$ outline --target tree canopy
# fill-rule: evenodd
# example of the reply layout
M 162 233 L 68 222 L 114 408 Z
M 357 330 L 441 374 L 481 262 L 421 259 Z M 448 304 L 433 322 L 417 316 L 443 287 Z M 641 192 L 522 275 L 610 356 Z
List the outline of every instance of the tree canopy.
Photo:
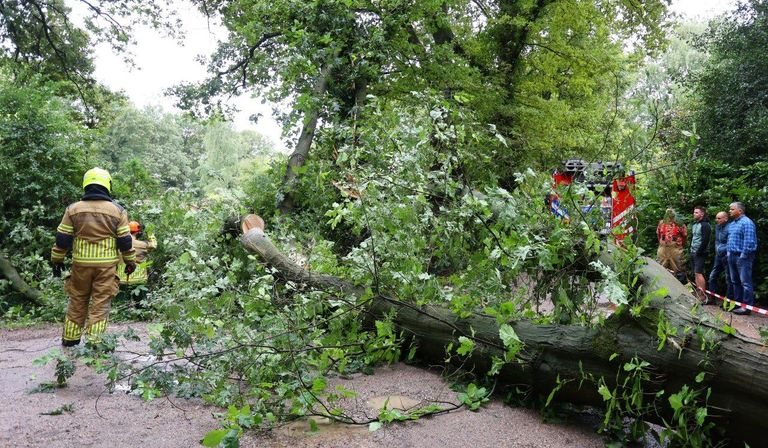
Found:
M 699 44 L 702 48 L 706 48 L 710 55 L 705 67 L 696 79 L 696 91 L 702 105 L 698 112 L 702 149 L 710 158 L 726 162 L 744 164 L 766 161 L 766 151 L 768 114 L 765 109 L 768 104 L 768 64 L 763 56 L 768 40 L 768 2 L 756 0 L 739 2 L 738 7 L 721 21 L 714 22 Z

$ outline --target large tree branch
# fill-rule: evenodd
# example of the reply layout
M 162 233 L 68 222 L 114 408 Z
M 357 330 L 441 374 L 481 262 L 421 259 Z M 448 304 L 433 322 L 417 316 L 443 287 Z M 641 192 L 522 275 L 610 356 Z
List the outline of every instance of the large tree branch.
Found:
M 29 286 L 18 273 L 17 271 L 8 259 L 0 252 L 0 272 L 11 284 L 12 288 L 21 294 L 30 301 L 37 305 L 44 306 L 45 304 L 42 299 L 41 293 L 37 290 Z
M 737 445 L 744 442 L 757 446 L 763 441 L 764 416 L 768 410 L 768 382 L 763 381 L 763 373 L 768 370 L 768 357 L 757 342 L 724 334 L 703 312 L 692 306 L 695 300 L 685 288 L 660 265 L 646 257 L 640 271 L 639 282 L 646 294 L 665 287 L 665 294 L 654 296 L 640 316 L 633 317 L 625 310 L 610 316 L 601 327 L 573 325 L 539 324 L 524 320 L 508 322 L 523 344 L 516 360 L 504 365 L 498 379 L 505 384 L 527 384 L 536 392 L 546 395 L 558 386 L 557 399 L 577 403 L 604 406 L 605 402 L 595 384 L 583 383 L 584 373 L 595 380 L 602 378 L 610 389 L 621 386 L 616 382 L 617 371 L 622 372 L 624 363 L 639 358 L 650 363 L 654 379 L 642 385 L 647 393 L 664 390 L 664 396 L 655 403 L 659 408 L 649 408 L 641 418 L 658 421 L 671 413 L 667 398 L 685 385 L 696 385 L 694 379 L 701 371 L 706 373 L 704 381 L 696 387 L 710 387 L 712 392 L 708 400 L 709 414 Z M 502 357 L 505 350 L 496 318 L 485 314 L 474 314 L 463 320 L 448 309 L 429 305 L 421 307 L 375 295 L 367 310 L 377 316 L 391 315 L 400 329 L 413 337 L 422 359 L 442 364 L 446 356 L 446 346 L 451 343 L 458 347 L 458 336 L 465 336 L 476 342 L 475 351 L 462 363 L 477 372 L 490 370 L 493 356 Z M 364 289 L 338 278 L 310 273 L 283 256 L 271 243 L 261 229 L 244 229 L 243 244 L 279 270 L 287 279 L 324 289 L 338 290 L 346 294 L 360 295 Z M 668 343 L 659 348 L 659 323 L 678 332 L 668 335 Z M 601 261 L 610 264 L 613 260 L 614 248 L 601 254 Z M 704 328 L 701 334 L 691 329 Z
M 60 65 L 66 77 L 74 86 L 87 112 L 90 112 L 90 107 L 80 82 L 77 77 L 87 84 L 91 81 L 84 77 L 78 70 L 74 70 L 65 51 L 60 48 L 56 41 L 55 30 L 50 24 L 46 12 L 41 4 L 34 0 L 26 0 L 26 2 L 32 5 L 38 15 L 36 18 L 40 22 L 45 40 L 50 46 L 60 63 Z M 63 15 L 65 22 L 68 21 L 66 14 Z M 59 35 L 58 40 L 63 40 Z
M 235 64 L 224 70 L 216 72 L 219 77 L 237 72 L 239 70 L 243 72 L 243 82 L 245 82 L 245 77 L 247 73 L 247 68 L 254 56 L 257 49 L 258 49 L 266 42 L 273 38 L 281 35 L 283 33 L 278 32 L 266 33 L 255 43 L 248 48 L 246 56 Z
M 105 18 L 111 27 L 117 30 L 122 34 L 127 35 L 128 31 L 124 27 L 116 18 L 96 5 L 86 0 L 77 0 L 81 3 L 85 4 L 94 14 L 96 16 Z

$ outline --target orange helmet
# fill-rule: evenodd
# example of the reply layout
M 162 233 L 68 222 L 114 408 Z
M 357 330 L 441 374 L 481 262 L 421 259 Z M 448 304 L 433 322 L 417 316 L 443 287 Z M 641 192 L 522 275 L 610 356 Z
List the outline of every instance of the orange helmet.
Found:
M 129 221 L 129 227 L 130 233 L 138 233 L 140 230 L 140 226 L 139 222 L 135 221 L 131 221 L 130 223 Z

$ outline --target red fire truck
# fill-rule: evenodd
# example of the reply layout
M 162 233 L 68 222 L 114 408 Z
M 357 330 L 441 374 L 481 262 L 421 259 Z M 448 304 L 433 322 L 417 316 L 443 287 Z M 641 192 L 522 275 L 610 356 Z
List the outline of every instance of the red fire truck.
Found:
M 619 162 L 588 162 L 581 159 L 570 159 L 563 162 L 561 167 L 553 172 L 553 183 L 552 192 L 547 195 L 546 203 L 551 212 L 557 216 L 570 221 L 572 213 L 568 209 L 568 204 L 563 204 L 558 193 L 562 193 L 563 189 L 578 185 L 583 186 L 594 194 L 581 194 L 578 201 L 570 206 L 579 208 L 578 212 L 582 215 L 589 215 L 593 217 L 591 222 L 597 225 L 601 234 L 612 234 L 617 243 L 621 243 L 628 235 L 633 235 L 637 227 L 636 223 L 634 190 L 636 183 L 634 171 L 626 172 Z M 598 219 L 594 218 L 596 210 L 599 210 Z

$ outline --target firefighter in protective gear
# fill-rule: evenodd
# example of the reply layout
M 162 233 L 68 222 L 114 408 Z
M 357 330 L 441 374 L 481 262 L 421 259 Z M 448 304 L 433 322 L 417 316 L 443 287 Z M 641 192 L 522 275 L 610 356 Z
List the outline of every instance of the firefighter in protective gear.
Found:
M 157 241 L 154 235 L 150 235 L 147 242 L 139 239 L 143 231 L 143 225 L 136 221 L 129 222 L 129 228 L 132 240 L 132 244 L 135 251 L 135 256 L 136 270 L 129 274 L 120 268 L 125 265 L 122 261 L 118 266 L 118 276 L 122 285 L 138 285 L 145 284 L 148 279 L 148 267 L 149 263 L 147 259 L 147 253 L 157 248 Z
M 65 290 L 69 298 L 62 340 L 63 346 L 73 346 L 79 343 L 84 333 L 89 340 L 98 341 L 106 329 L 111 300 L 117 291 L 119 282 L 115 271 L 121 255 L 125 263 L 125 272 L 132 272 L 135 268 L 135 255 L 130 234 L 127 214 L 124 208 L 111 199 L 112 178 L 108 172 L 100 168 L 93 168 L 85 173 L 83 181 L 84 193 L 81 200 L 68 206 L 56 231 L 56 242 L 52 249 L 51 260 L 54 266 L 54 275 L 60 271 L 66 254 L 72 251 L 72 263 L 71 274 L 66 281 Z

